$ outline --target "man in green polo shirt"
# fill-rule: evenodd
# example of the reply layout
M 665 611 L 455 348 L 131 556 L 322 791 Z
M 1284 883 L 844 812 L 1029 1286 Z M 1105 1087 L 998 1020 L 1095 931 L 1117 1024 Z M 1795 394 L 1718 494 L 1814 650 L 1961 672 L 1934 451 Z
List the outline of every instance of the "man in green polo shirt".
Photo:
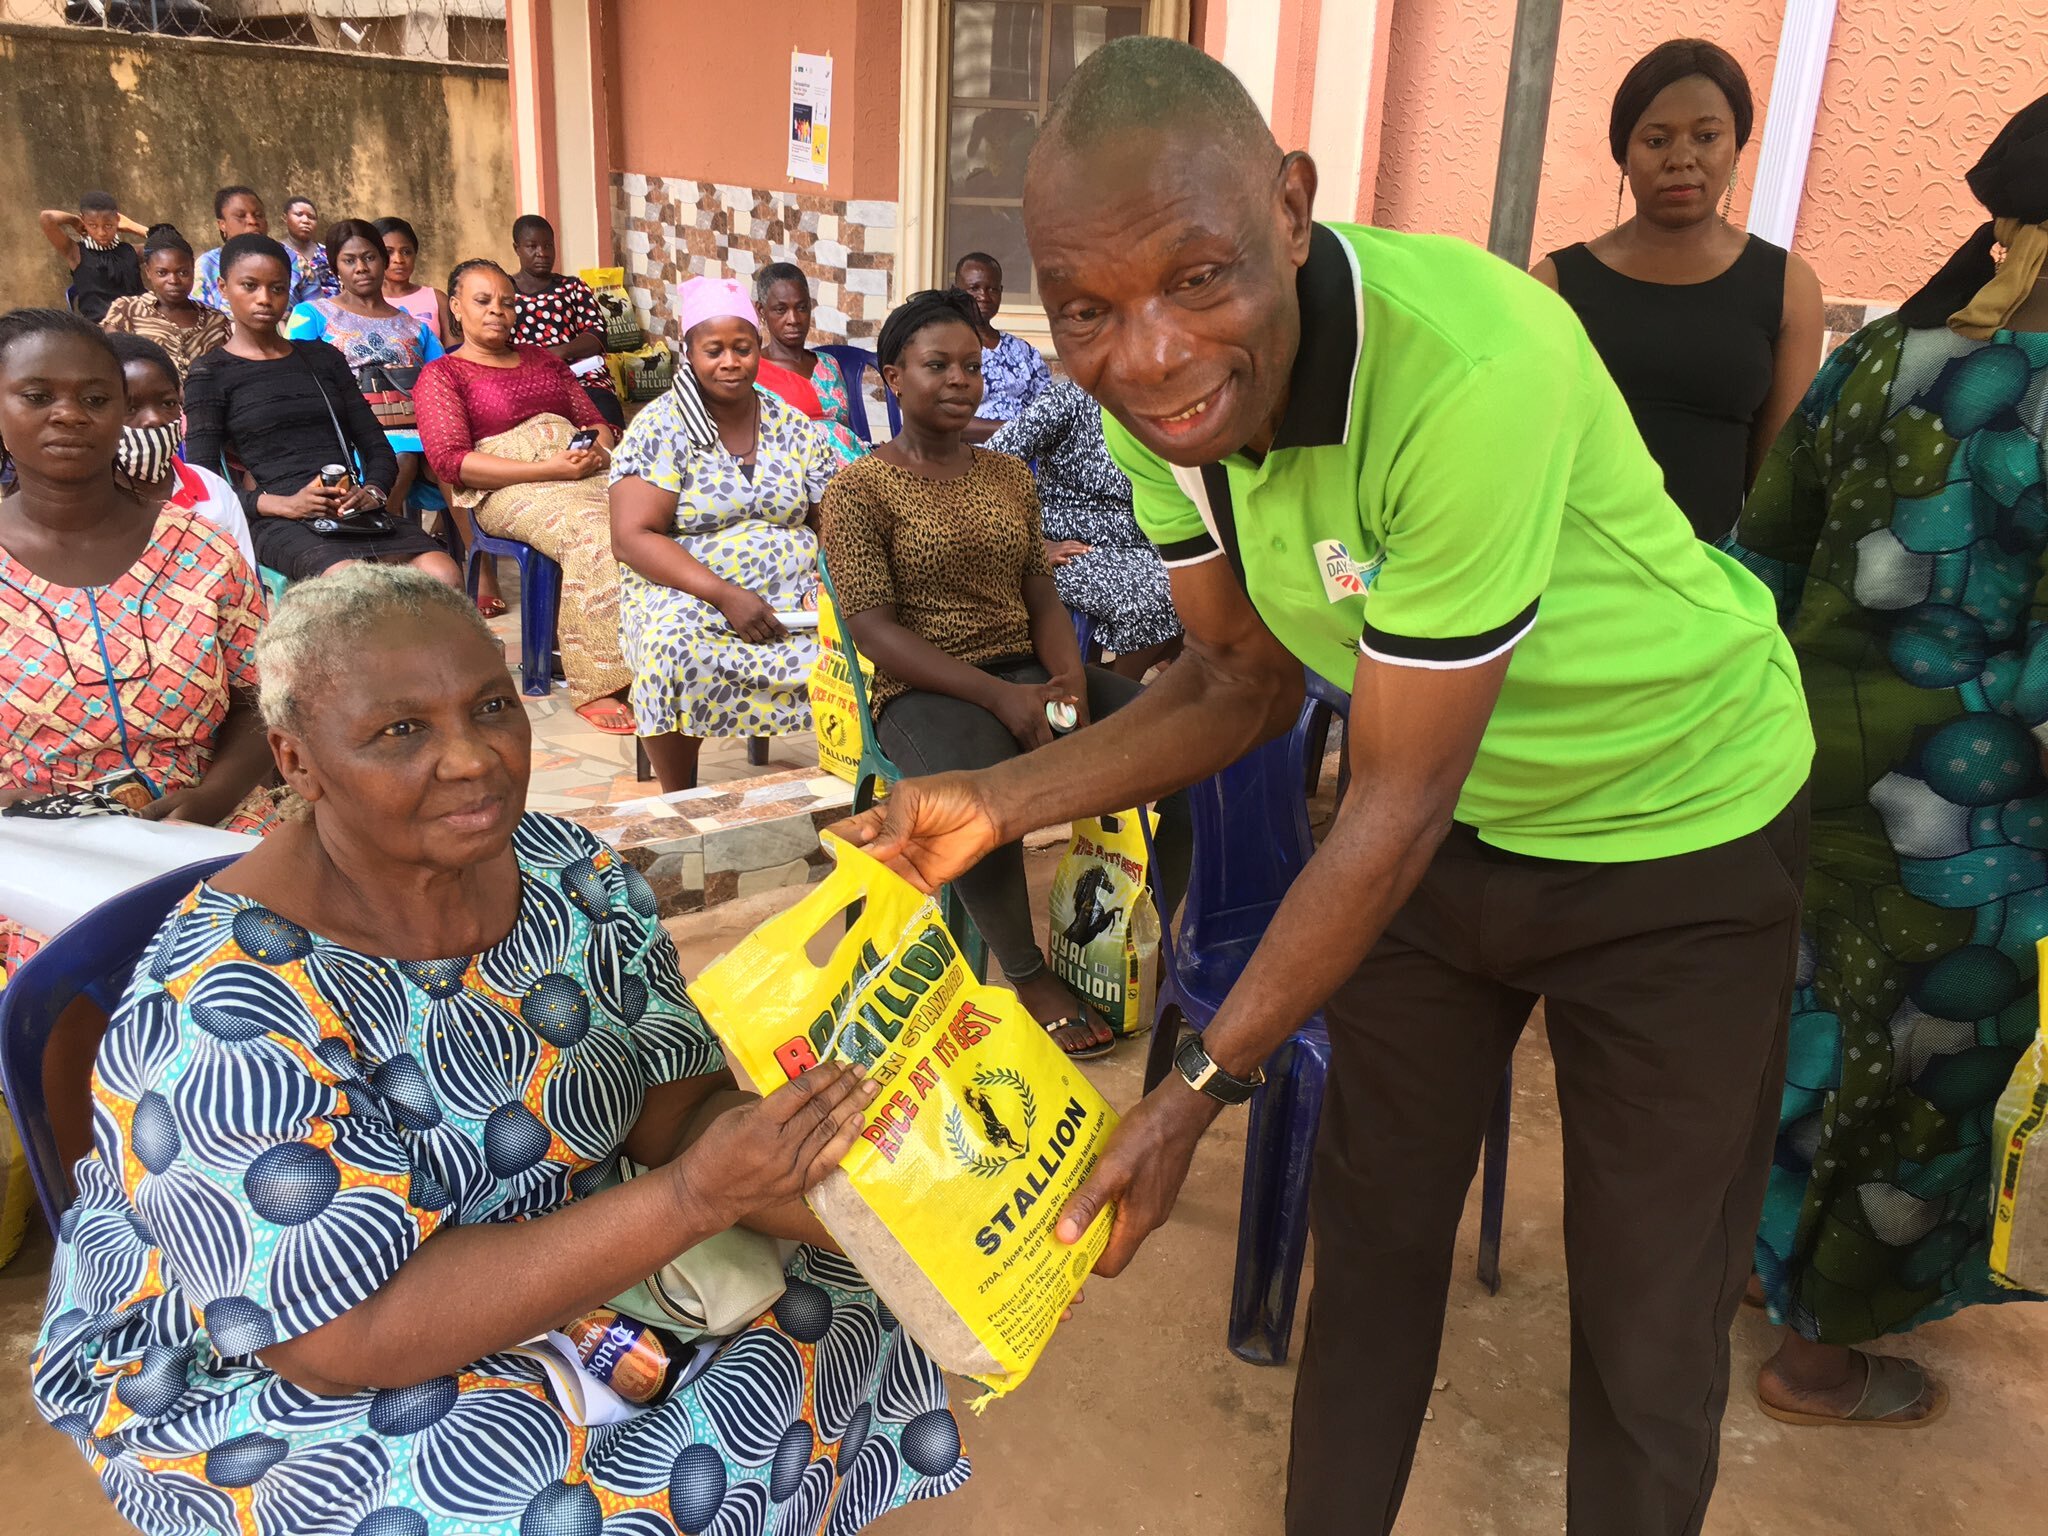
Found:
M 1573 1360 L 1568 1530 L 1575 1536 L 1678 1536 L 1699 1531 L 1714 1478 L 1732 1317 L 1745 1280 L 1775 1126 L 1796 950 L 1811 740 L 1793 659 L 1762 586 L 1693 537 L 1580 325 L 1556 296 L 1505 264 L 1456 241 L 1313 223 L 1314 166 L 1281 151 L 1234 77 L 1197 51 L 1163 39 L 1125 39 L 1090 56 L 1048 114 L 1026 180 L 1026 230 L 1062 363 L 1104 405 L 1109 449 L 1133 483 L 1138 518 L 1169 564 L 1187 654 L 1116 717 L 990 771 L 909 781 L 856 832 L 900 868 L 934 884 L 1029 829 L 1146 800 L 1213 773 L 1295 721 L 1307 666 L 1350 694 L 1351 786 L 1337 818 L 1214 1021 L 1128 1118 L 1061 1225 L 1069 1241 L 1106 1201 L 1118 1208 L 1100 1272 L 1115 1275 L 1171 1209 L 1202 1131 L 1308 1015 L 1323 1010 L 1333 1053 L 1311 1206 L 1318 1262 L 1296 1401 L 1286 1527 L 1295 1536 L 1391 1530 L 1432 1386 L 1456 1231 L 1498 1080 L 1535 1002 L 1544 1000 L 1562 1119 Z

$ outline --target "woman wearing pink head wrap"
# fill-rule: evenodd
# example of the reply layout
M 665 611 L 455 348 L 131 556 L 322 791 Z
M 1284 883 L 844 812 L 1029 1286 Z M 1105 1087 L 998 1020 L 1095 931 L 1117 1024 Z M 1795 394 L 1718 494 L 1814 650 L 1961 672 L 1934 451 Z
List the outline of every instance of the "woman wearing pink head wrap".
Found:
M 837 461 L 819 428 L 784 401 L 757 387 L 761 342 L 758 316 L 743 285 L 730 280 L 698 278 L 683 285 L 678 296 L 684 355 L 670 394 L 642 410 L 619 445 L 611 470 L 611 543 L 622 566 L 619 634 L 631 672 L 634 720 L 664 793 L 694 786 L 702 738 L 788 734 L 812 727 L 806 684 L 818 656 L 814 630 L 786 628 L 778 617 L 812 605 L 817 584 L 817 505 Z

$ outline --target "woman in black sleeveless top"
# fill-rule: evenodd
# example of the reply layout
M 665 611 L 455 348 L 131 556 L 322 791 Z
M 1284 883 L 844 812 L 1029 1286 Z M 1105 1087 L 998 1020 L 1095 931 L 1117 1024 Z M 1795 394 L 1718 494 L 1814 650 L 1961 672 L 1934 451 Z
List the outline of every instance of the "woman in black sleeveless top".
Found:
M 1741 65 L 1713 43 L 1687 39 L 1666 42 L 1636 64 L 1617 92 L 1610 119 L 1610 146 L 1637 204 L 1634 218 L 1592 241 L 1554 252 L 1534 272 L 1573 307 L 1627 400 L 1647 445 L 1665 472 L 1667 489 L 1702 539 L 1717 540 L 1729 532 L 1771 442 L 1810 382 L 1820 359 L 1822 325 L 1820 284 L 1805 261 L 1732 225 L 1714 205 L 1734 184 L 1737 158 L 1752 129 L 1754 105 Z

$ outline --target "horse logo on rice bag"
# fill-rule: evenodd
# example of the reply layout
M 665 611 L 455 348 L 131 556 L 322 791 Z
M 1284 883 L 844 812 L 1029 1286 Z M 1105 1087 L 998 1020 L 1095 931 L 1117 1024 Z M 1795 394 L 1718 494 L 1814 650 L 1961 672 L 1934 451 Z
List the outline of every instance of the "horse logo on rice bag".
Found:
M 940 1365 L 1005 1394 L 1025 1378 L 1108 1237 L 1108 1211 L 1070 1248 L 1053 1237 L 1059 1212 L 1091 1172 L 1115 1120 L 1109 1106 L 1006 989 L 986 986 L 968 969 L 934 902 L 860 850 L 828 838 L 837 867 L 793 908 L 766 923 L 692 983 L 692 995 L 743 1076 L 764 1094 L 828 1059 L 861 1064 L 879 1088 L 853 1150 L 808 1202 L 890 1308 Z M 813 939 L 857 903 L 858 910 L 822 967 L 806 953 Z
M 1136 812 L 1074 822 L 1069 847 L 1055 875 L 1049 903 L 1053 970 L 1073 991 L 1104 1016 L 1118 1036 L 1142 1034 L 1151 1026 L 1156 990 L 1156 963 L 1161 927 L 1148 884 L 1148 851 Z

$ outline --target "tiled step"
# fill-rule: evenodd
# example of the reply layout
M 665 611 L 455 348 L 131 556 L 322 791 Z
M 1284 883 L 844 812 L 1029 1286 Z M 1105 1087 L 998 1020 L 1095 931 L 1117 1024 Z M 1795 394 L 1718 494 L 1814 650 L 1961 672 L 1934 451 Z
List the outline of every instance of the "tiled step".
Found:
M 808 883 L 820 878 L 830 863 L 819 841 L 819 831 L 850 814 L 852 790 L 845 782 L 814 769 L 796 769 L 566 814 L 619 851 L 653 886 L 663 919 L 696 911 L 760 891 Z

